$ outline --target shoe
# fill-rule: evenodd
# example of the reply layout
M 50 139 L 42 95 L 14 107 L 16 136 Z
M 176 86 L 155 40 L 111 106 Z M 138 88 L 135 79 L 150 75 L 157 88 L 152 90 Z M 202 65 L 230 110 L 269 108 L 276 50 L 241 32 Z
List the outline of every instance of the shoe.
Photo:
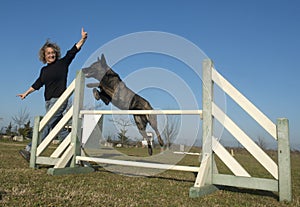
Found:
M 23 149 L 24 150 L 20 150 L 19 152 L 22 157 L 28 162 L 30 162 L 30 152 Z

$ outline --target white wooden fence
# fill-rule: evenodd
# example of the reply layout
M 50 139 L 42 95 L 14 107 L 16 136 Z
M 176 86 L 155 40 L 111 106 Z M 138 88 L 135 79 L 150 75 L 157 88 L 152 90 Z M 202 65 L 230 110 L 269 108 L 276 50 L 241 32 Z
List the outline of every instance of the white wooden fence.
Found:
M 285 200 L 290 201 L 292 196 L 291 189 L 291 173 L 288 120 L 284 118 L 278 119 L 276 125 L 255 106 L 220 74 L 213 67 L 211 60 L 208 59 L 203 62 L 203 81 L 202 94 L 203 110 L 120 110 L 116 111 L 108 110 L 90 111 L 82 110 L 84 85 L 84 77 L 81 71 L 79 71 L 76 78 L 57 102 L 45 116 L 42 120 L 40 116 L 35 117 L 30 167 L 35 168 L 39 165 L 50 165 L 54 167 L 48 170 L 48 174 L 79 173 L 89 172 L 93 169 L 77 166 L 78 161 L 89 161 L 119 165 L 134 166 L 139 167 L 198 172 L 194 185 L 190 190 L 190 197 L 196 197 L 210 193 L 217 189 L 218 185 L 238 187 L 278 192 L 280 201 Z M 202 137 L 202 160 L 199 167 L 170 165 L 153 163 L 145 163 L 98 158 L 86 157 L 81 155 L 80 143 L 82 132 L 86 127 L 81 125 L 85 115 L 103 115 L 105 114 L 169 114 L 192 115 L 199 115 L 203 122 Z M 214 92 L 212 87 L 215 83 L 242 108 L 278 142 L 278 159 L 277 163 L 271 158 L 224 112 L 214 103 L 213 96 Z M 271 179 L 252 177 L 243 167 L 222 145 L 213 135 L 213 122 L 214 118 L 218 120 L 270 174 L 273 178 Z M 39 135 L 46 124 L 63 102 L 69 98 L 74 91 L 74 96 L 73 105 L 56 126 L 40 144 L 39 140 Z M 72 130 L 70 134 L 57 148 L 50 156 L 43 156 L 43 153 L 57 134 L 68 122 L 72 117 Z M 217 172 L 214 156 L 218 156 L 231 171 L 234 175 L 221 174 Z

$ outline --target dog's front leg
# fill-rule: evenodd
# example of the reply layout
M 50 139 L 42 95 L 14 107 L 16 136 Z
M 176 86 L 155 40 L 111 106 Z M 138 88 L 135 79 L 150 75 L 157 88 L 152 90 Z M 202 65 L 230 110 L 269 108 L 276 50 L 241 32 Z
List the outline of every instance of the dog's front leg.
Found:
M 90 88 L 93 88 L 93 93 L 94 97 L 96 100 L 100 100 L 101 99 L 107 106 L 110 103 L 112 98 L 103 90 L 97 90 L 97 88 L 100 88 L 100 84 L 99 82 L 97 83 L 88 83 L 86 86 Z
M 89 83 L 85 85 L 89 88 L 97 88 L 101 85 L 100 84 L 99 82 L 95 83 Z
M 93 90 L 93 94 L 96 100 L 100 100 L 101 99 L 107 106 L 111 101 L 111 97 L 102 90 L 100 91 L 95 88 Z

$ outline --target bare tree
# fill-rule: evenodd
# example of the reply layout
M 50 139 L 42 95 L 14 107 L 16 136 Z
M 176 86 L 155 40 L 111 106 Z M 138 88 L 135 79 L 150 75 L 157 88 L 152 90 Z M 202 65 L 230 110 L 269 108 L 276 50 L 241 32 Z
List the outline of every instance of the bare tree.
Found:
M 21 126 L 26 124 L 29 120 L 30 115 L 27 109 L 28 108 L 24 108 L 24 109 L 19 110 L 18 114 L 14 115 L 12 118 L 12 119 L 15 123 L 17 126 L 17 131 L 20 127 L 21 129 Z
M 162 133 L 166 141 L 166 145 L 168 149 L 172 144 L 175 138 L 178 133 L 179 129 L 179 121 L 178 116 L 174 115 L 167 115 L 166 118 L 166 124 L 164 129 Z
M 111 119 L 109 120 L 113 122 L 120 127 L 120 132 L 118 133 L 118 137 L 120 140 L 122 145 L 126 144 L 127 143 L 129 138 L 126 136 L 127 130 L 128 132 L 128 127 L 133 125 L 131 121 L 127 119 L 121 118 L 117 118 L 119 119 Z
M 107 140 L 105 140 L 109 143 L 112 143 L 113 141 L 113 134 L 111 133 L 110 132 L 107 136 Z
M 4 127 L 2 127 L 0 133 L 2 134 Z M 2 116 L 1 118 L 0 116 L 0 122 L 4 121 L 3 120 Z
M 25 125 L 24 123 L 24 127 L 20 127 L 18 130 L 19 135 L 22 135 L 24 137 L 30 137 L 30 138 L 32 137 L 33 129 L 30 125 L 30 119 Z
M 256 142 L 258 146 L 262 149 L 266 149 L 267 145 L 266 142 L 263 137 L 259 136 L 258 137 L 257 142 Z
M 11 121 L 8 126 L 6 128 L 5 134 L 9 136 L 15 135 L 14 134 L 12 130 L 13 127 Z

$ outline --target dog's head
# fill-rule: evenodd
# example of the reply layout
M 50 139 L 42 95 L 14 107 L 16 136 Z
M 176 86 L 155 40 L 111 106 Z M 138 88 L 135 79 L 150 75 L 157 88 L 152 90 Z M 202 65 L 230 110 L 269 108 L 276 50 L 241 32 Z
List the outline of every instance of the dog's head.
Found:
M 88 79 L 89 78 L 94 78 L 100 81 L 101 81 L 103 77 L 107 71 L 108 69 L 109 71 L 109 66 L 107 65 L 106 60 L 103 54 L 102 53 L 101 58 L 100 60 L 98 56 L 98 58 L 96 62 L 92 63 L 89 67 L 85 68 L 82 69 L 82 71 Z

